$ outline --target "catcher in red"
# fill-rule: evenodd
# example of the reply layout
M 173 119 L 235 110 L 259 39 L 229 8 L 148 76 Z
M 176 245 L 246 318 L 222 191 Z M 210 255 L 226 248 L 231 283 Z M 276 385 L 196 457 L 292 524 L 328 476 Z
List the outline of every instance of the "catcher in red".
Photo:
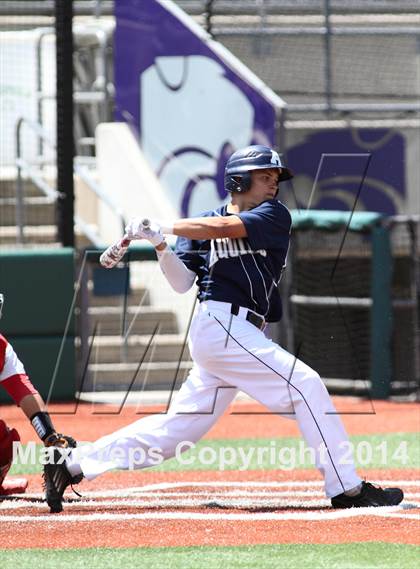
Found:
M 76 447 L 76 441 L 71 437 L 57 433 L 41 396 L 31 382 L 22 363 L 17 356 L 12 346 L 4 336 L 0 334 L 0 384 L 28 418 L 39 437 L 46 447 Z M 4 421 L 0 419 L 0 496 L 24 493 L 29 482 L 24 478 L 6 478 L 13 462 L 13 443 L 20 443 L 20 436 L 15 428 L 9 428 Z M 61 511 L 61 498 L 58 499 L 48 479 L 45 475 L 44 480 L 46 492 L 46 499 L 52 512 Z M 0 293 L 0 318 L 1 318 L 4 301 L 4 295 Z

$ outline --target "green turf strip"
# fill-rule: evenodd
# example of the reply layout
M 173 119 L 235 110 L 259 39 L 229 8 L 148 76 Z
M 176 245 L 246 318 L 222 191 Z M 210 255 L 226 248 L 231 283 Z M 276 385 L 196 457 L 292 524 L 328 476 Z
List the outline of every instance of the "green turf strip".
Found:
M 75 569 L 97 569 L 107 567 L 114 569 L 136 567 L 151 569 L 217 569 L 224 567 L 231 569 L 277 569 L 284 566 L 290 569 L 359 569 L 378 568 L 385 569 L 402 568 L 407 569 L 418 567 L 420 548 L 410 545 L 369 542 L 363 543 L 324 545 L 296 544 L 240 547 L 139 548 L 121 549 L 100 548 L 68 550 L 42 550 L 38 549 L 16 550 L 0 550 L 0 560 L 2 569 L 31 568 L 38 565 L 44 569 L 70 568 Z
M 312 466 L 308 452 L 304 450 L 302 438 L 288 438 L 266 439 L 230 439 L 202 440 L 192 449 L 183 454 L 179 459 L 174 458 L 152 468 L 159 471 L 234 470 L 265 470 L 280 469 L 289 470 L 303 468 L 308 468 Z M 419 439 L 416 433 L 393 433 L 390 434 L 351 436 L 357 466 L 366 469 L 372 468 L 379 469 L 391 469 L 420 468 L 420 448 Z M 39 464 L 23 464 L 20 459 L 12 468 L 10 474 L 15 475 L 40 472 L 41 468 Z M 35 460 L 39 458 L 36 452 Z

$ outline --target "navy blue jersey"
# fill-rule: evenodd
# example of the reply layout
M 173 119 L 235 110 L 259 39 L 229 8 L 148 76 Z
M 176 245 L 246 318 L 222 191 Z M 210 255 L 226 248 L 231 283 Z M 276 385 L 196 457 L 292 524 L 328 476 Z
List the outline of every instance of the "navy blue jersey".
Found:
M 183 237 L 177 239 L 175 252 L 188 268 L 196 273 L 198 277 L 197 284 L 199 288 L 198 297 L 200 301 L 211 300 L 233 303 L 250 309 L 264 316 L 269 323 L 280 320 L 282 313 L 281 301 L 277 287 L 286 259 L 289 243 L 291 224 L 291 217 L 287 208 L 279 201 L 273 199 L 264 202 L 252 209 L 235 214 L 228 213 L 226 205 L 218 209 L 200 214 L 198 217 L 238 215 L 246 227 L 248 237 L 235 239 L 223 238 L 208 240 L 193 240 Z

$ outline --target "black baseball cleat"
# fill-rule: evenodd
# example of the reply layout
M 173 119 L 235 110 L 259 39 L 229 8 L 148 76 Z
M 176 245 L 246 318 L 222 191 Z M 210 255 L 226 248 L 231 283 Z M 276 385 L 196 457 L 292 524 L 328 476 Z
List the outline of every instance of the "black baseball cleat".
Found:
M 53 451 L 53 455 L 49 463 L 44 465 L 44 469 L 43 476 L 46 501 L 50 508 L 50 513 L 60 513 L 63 509 L 62 503 L 64 491 L 68 486 L 80 483 L 83 478 L 82 474 L 75 476 L 71 476 L 67 469 L 63 458 L 63 454 L 60 448 L 55 447 Z
M 387 488 L 383 489 L 370 483 L 363 481 L 361 492 L 354 496 L 350 496 L 343 493 L 330 499 L 333 508 L 371 507 L 391 506 L 398 505 L 403 499 L 404 495 L 402 490 L 398 488 Z

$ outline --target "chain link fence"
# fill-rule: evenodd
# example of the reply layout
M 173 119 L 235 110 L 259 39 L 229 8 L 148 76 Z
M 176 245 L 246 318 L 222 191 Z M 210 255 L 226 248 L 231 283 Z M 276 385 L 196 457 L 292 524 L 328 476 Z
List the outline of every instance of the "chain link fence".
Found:
M 32 2 L 30 12 L 25 2 L 1 2 L 0 30 L 2 143 L 0 149 L 0 244 L 7 246 L 20 241 L 21 233 L 17 218 L 24 207 L 26 221 L 31 227 L 30 232 L 32 236 L 41 240 L 45 238 L 40 227 L 54 224 L 54 199 L 45 195 L 25 174 L 22 179 L 22 190 L 19 203 L 17 203 L 16 192 L 17 169 L 16 164 L 18 152 L 34 165 L 37 172 L 44 170 L 47 177 L 54 177 L 55 155 L 54 151 L 56 123 L 55 101 L 51 98 L 42 98 L 40 92 L 54 93 L 56 76 L 54 38 L 45 36 L 45 30 L 54 26 L 54 6 L 45 11 L 45 2 Z M 40 121 L 41 116 L 45 127 L 43 140 L 32 126 Z
M 291 105 L 317 102 L 362 104 L 367 102 L 406 103 L 416 108 L 420 92 L 420 2 L 341 2 L 329 0 L 290 2 L 264 0 L 252 2 L 213 0 L 205 4 L 204 24 L 212 35 L 243 61 Z
M 56 56 L 56 1 L 12 1 L 6 0 L 0 3 L 0 31 L 2 144 L 0 150 L 0 246 L 40 244 L 57 246 L 59 239 L 57 232 L 57 197 L 62 189 L 58 188 L 56 140 L 57 131 Z M 100 19 L 102 9 L 113 10 L 113 2 L 75 2 L 73 22 L 73 68 L 75 167 L 78 176 L 82 165 L 87 179 L 86 168 L 94 164 L 95 148 L 94 136 L 96 125 L 113 119 L 113 39 L 114 17 Z M 78 225 L 83 229 L 80 245 L 96 237 L 86 223 L 79 219 Z M 63 125 L 63 112 L 59 116 Z M 73 145 L 68 141 L 69 149 Z

